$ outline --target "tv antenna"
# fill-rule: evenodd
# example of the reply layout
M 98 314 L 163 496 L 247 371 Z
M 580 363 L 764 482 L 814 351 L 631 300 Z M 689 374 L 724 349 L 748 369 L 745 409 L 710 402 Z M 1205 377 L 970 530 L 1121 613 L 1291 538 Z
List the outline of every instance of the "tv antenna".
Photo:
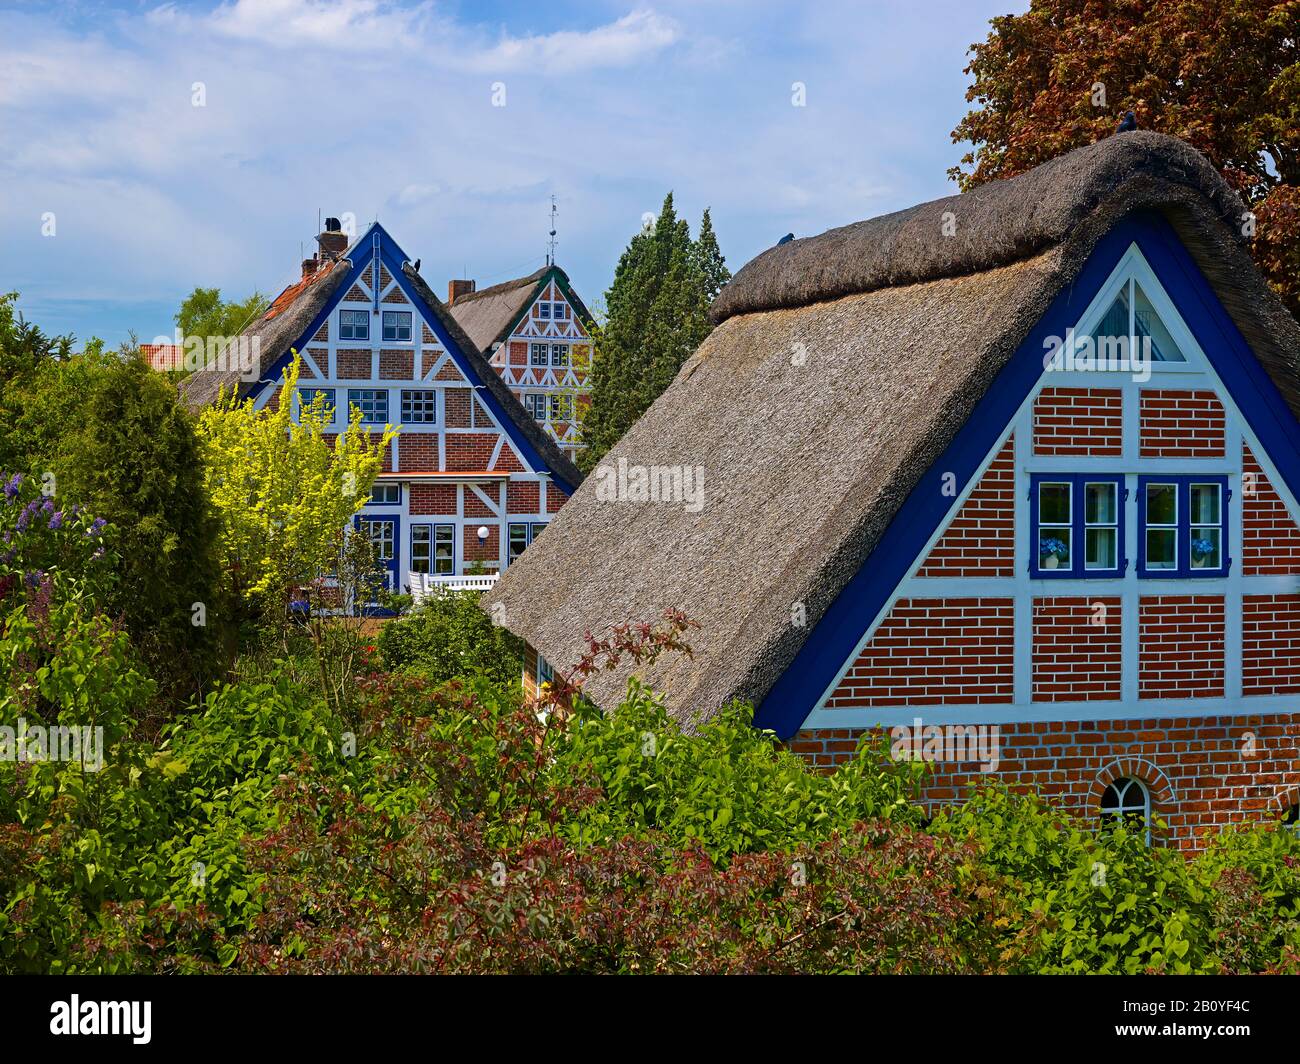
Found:
M 557 208 L 555 195 L 552 194 L 551 198 L 550 213 L 550 227 L 548 235 L 548 247 L 547 266 L 554 265 L 555 255 L 555 250 L 557 243 L 556 237 L 557 231 L 556 226 Z

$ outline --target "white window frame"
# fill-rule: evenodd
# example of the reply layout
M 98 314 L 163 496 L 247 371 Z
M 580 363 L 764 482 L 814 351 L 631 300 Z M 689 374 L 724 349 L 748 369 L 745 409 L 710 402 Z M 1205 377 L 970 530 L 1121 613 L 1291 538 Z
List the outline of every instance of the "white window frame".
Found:
M 341 309 L 339 313 L 338 334 L 340 340 L 368 341 L 370 337 L 369 328 L 369 320 L 370 316 L 368 311 L 351 309 Z M 347 321 L 347 316 L 351 316 L 351 322 Z M 351 330 L 350 334 L 344 330 Z
M 413 315 L 411 311 L 395 310 L 383 310 L 382 315 L 381 334 L 383 342 L 411 342 L 413 330 Z M 405 316 L 405 324 L 402 324 L 402 316 Z M 390 327 L 393 332 L 390 336 Z

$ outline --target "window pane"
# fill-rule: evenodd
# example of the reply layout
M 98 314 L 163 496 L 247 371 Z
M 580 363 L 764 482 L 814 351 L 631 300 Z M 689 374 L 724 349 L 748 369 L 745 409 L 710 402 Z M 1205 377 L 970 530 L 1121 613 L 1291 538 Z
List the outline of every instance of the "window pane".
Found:
M 1177 486 L 1170 484 L 1148 484 L 1146 490 L 1146 520 L 1148 525 L 1175 525 L 1177 521 Z
M 1222 564 L 1221 559 L 1221 532 L 1218 526 L 1195 527 L 1191 528 L 1190 553 L 1193 568 L 1220 568 Z
M 1177 533 L 1176 529 L 1148 529 L 1146 535 L 1146 569 L 1171 569 L 1176 568 L 1177 556 L 1176 558 Z
M 1110 483 L 1098 483 L 1096 484 L 1087 484 L 1085 490 L 1085 521 L 1089 524 L 1116 524 L 1116 507 L 1117 485 Z
M 411 569 L 418 573 L 431 573 L 431 528 L 427 525 L 414 525 L 411 530 Z
M 1039 516 L 1040 524 L 1069 524 L 1071 519 L 1071 485 L 1067 483 L 1040 483 L 1039 488 Z
M 1040 569 L 1068 568 L 1070 564 L 1070 543 L 1071 531 L 1068 527 L 1058 528 L 1040 529 L 1039 543 Z
M 1181 351 L 1139 284 L 1135 281 L 1134 311 L 1135 329 L 1137 342 L 1144 347 L 1149 337 L 1151 347 L 1151 357 L 1156 361 L 1185 361 L 1185 357 Z
M 1117 530 L 1113 528 L 1087 528 L 1085 532 L 1085 569 L 1117 569 Z
M 1192 484 L 1190 488 L 1191 520 L 1192 524 L 1219 524 L 1220 500 L 1219 484 Z

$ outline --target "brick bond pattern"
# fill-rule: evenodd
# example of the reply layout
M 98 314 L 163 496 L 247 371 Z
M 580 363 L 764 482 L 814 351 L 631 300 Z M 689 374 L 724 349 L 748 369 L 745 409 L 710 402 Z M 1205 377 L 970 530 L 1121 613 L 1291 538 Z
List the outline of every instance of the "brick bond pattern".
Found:
M 1094 823 L 1104 786 L 1117 776 L 1135 775 L 1151 788 L 1153 813 L 1168 823 L 1167 843 L 1182 848 L 1195 848 L 1204 833 L 1276 816 L 1297 800 L 1295 767 L 1300 758 L 1300 713 L 1227 718 L 1171 718 L 1089 722 L 1065 721 L 1007 724 L 998 727 L 999 777 L 1022 790 L 1032 789 L 1067 812 Z M 852 757 L 862 730 L 829 729 L 797 733 L 788 746 L 818 767 L 828 770 Z M 963 797 L 968 786 L 989 782 L 977 763 L 934 762 L 921 794 L 922 803 L 930 810 Z
M 1122 454 L 1122 394 L 1119 390 L 1049 387 L 1042 390 L 1034 403 L 1034 454 L 1040 456 L 1118 456 Z
M 1139 658 L 1139 698 L 1176 698 L 1223 697 L 1225 688 L 1224 644 L 1225 640 L 1225 598 L 1221 595 L 1162 595 L 1142 597 L 1139 608 L 1141 652 Z
M 828 701 L 826 706 L 895 706 L 959 704 L 1003 704 L 1012 702 L 1014 656 L 1013 599 L 900 599 L 871 638 Z
M 1142 458 L 1172 458 L 1183 459 L 1222 458 L 1225 454 L 1225 411 L 1217 395 L 1211 391 L 1143 389 L 1140 396 L 1140 453 Z
M 1285 695 L 1300 694 L 1300 594 L 1245 596 L 1243 600 L 1243 638 L 1242 643 L 1243 693 L 1249 695 Z
M 963 504 L 959 512 L 930 553 L 918 574 L 923 577 L 1013 575 L 1015 557 L 1014 438 L 1001 450 Z
M 1243 543 L 1240 552 L 1244 575 L 1287 575 L 1300 572 L 1300 529 L 1290 515 L 1251 451 L 1247 447 L 1243 449 L 1243 482 L 1241 494 L 1243 525 Z
M 1120 699 L 1121 695 L 1122 649 L 1122 613 L 1120 599 L 1116 597 L 1080 598 L 1056 597 L 1035 600 L 1033 611 L 1032 673 L 1034 702 L 1066 702 Z

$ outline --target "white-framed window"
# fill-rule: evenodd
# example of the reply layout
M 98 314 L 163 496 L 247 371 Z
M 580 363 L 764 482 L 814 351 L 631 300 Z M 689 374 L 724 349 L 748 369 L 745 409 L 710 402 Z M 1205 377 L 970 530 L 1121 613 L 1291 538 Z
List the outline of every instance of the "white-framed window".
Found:
M 531 417 L 538 421 L 546 421 L 547 412 L 546 395 L 541 393 L 526 393 L 523 397 L 523 404 L 526 411 Z
M 1123 821 L 1133 828 L 1141 827 L 1146 830 L 1148 842 L 1150 837 L 1151 803 L 1149 790 L 1141 780 L 1131 777 L 1119 777 L 1107 786 L 1102 796 L 1100 806 L 1100 816 L 1103 826 L 1111 826 L 1117 821 Z
M 565 320 L 568 316 L 568 305 L 562 302 L 558 302 L 554 304 L 553 317 L 556 320 Z
M 385 424 L 388 420 L 388 391 L 383 389 L 350 389 L 348 393 L 349 407 L 357 407 L 361 409 L 363 420 L 368 423 Z
M 400 505 L 402 500 L 401 484 L 376 483 L 371 490 L 371 503 L 378 505 Z
M 518 559 L 535 538 L 546 526 L 546 522 L 532 523 L 521 523 L 510 523 L 508 529 L 508 564 L 512 563 Z
M 1092 333 L 1092 338 L 1096 341 L 1098 357 L 1106 357 L 1107 351 L 1112 351 L 1115 357 L 1130 357 L 1134 354 L 1145 356 L 1148 350 L 1153 362 L 1186 362 L 1184 354 L 1136 278 L 1129 276 Z
M 539 317 L 544 320 L 549 320 L 551 317 L 551 305 L 547 302 L 539 302 Z
M 554 680 L 554 671 L 552 666 L 538 653 L 537 658 L 536 683 L 539 688 L 544 684 L 551 684 Z
M 356 310 L 339 310 L 339 339 L 344 340 L 369 340 L 369 312 Z
M 300 418 L 302 410 L 310 408 L 318 395 L 321 397 L 323 420 L 327 423 L 333 423 L 335 416 L 335 390 L 322 388 L 298 388 L 298 395 Z
M 548 403 L 550 420 L 557 421 L 571 421 L 573 413 L 573 396 L 562 392 L 561 394 L 550 394 Z
M 403 341 L 410 341 L 412 333 L 412 313 L 408 311 L 382 311 L 382 334 L 384 342 Z
M 437 391 L 433 389 L 403 389 L 401 395 L 401 419 L 403 423 L 436 423 L 436 403 Z
M 453 575 L 455 568 L 454 550 L 455 540 L 455 526 L 450 524 L 416 524 L 411 526 L 411 568 L 413 572 L 437 575 Z
M 551 344 L 551 365 L 558 367 L 567 367 L 570 361 L 569 354 L 569 346 L 566 344 Z
M 530 364 L 535 367 L 546 367 L 549 363 L 549 345 L 545 343 L 534 343 L 530 345 Z

